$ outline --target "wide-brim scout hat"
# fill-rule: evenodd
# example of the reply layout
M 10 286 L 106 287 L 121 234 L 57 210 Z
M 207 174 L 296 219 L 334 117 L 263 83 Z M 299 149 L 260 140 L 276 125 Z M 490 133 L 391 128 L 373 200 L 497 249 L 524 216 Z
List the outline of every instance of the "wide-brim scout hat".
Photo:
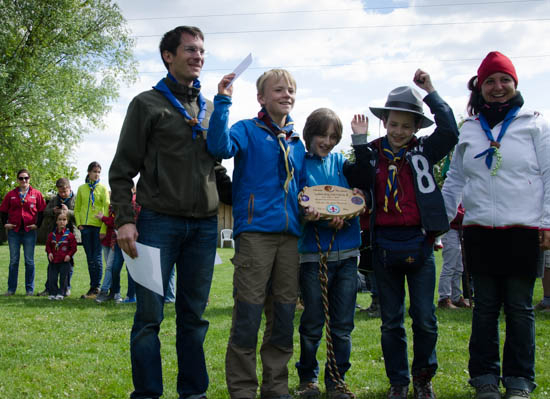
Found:
M 393 110 L 397 111 L 410 112 L 421 116 L 420 128 L 430 127 L 434 122 L 425 116 L 423 112 L 423 101 L 419 92 L 408 86 L 401 86 L 391 91 L 388 96 L 384 107 L 369 107 L 373 114 L 380 119 L 384 120 L 387 111 Z

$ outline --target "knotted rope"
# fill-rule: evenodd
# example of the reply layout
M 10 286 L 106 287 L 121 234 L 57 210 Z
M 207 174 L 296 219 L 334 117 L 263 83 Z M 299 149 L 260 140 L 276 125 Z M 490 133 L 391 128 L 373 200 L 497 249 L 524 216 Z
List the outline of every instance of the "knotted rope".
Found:
M 318 227 L 314 226 L 315 236 L 320 258 L 319 263 L 319 277 L 321 288 L 322 300 L 325 318 L 325 332 L 327 351 L 327 361 L 329 374 L 331 379 L 335 384 L 334 389 L 349 395 L 352 399 L 356 397 L 349 389 L 340 374 L 338 369 L 334 352 L 333 343 L 331 334 L 328 292 L 328 258 L 338 230 L 334 230 L 329 246 L 325 254 L 323 253 L 317 228 Z

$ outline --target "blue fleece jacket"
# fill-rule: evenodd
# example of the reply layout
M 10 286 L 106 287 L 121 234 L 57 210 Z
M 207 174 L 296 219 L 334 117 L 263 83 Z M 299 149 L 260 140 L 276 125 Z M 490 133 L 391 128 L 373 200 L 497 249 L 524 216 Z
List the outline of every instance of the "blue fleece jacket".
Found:
M 234 227 L 234 233 L 236 237 L 242 232 L 253 232 L 288 233 L 296 236 L 300 235 L 299 213 L 297 196 L 305 184 L 305 174 L 304 165 L 305 149 L 297 133 L 293 130 L 289 140 L 279 138 L 258 118 L 242 120 L 228 128 L 229 110 L 232 98 L 218 94 L 214 99 L 214 111 L 210 118 L 207 139 L 207 149 L 213 156 L 226 159 L 234 157 L 234 166 L 232 188 Z M 288 149 L 288 167 L 293 173 L 288 185 L 288 192 L 284 188 L 288 174 L 281 145 Z
M 323 185 L 327 184 L 349 188 L 350 187 L 344 174 L 344 165 L 347 161 L 341 153 L 331 153 L 327 156 L 322 158 L 318 156 L 308 152 L 305 161 L 305 167 L 307 178 L 307 186 Z M 324 253 L 328 249 L 334 230 L 328 226 L 328 222 L 324 221 L 317 222 L 307 222 L 302 227 L 302 232 L 299 242 L 299 253 L 318 253 L 317 242 L 315 236 L 314 228 L 315 224 L 319 233 L 321 247 Z M 360 230 L 359 217 L 355 217 L 347 221 L 347 225 L 337 233 L 331 249 L 331 253 L 339 251 L 358 248 L 360 245 Z

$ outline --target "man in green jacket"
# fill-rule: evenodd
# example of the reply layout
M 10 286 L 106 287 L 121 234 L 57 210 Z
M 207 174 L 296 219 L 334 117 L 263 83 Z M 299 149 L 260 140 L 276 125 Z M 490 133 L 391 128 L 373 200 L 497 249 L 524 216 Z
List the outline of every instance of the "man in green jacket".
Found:
M 200 399 L 206 397 L 208 378 L 204 356 L 203 344 L 209 323 L 202 318 L 207 302 L 212 279 L 217 239 L 217 222 L 218 194 L 216 186 L 216 169 L 222 166 L 206 151 L 206 131 L 213 104 L 202 96 L 198 79 L 204 62 L 203 33 L 196 27 L 180 26 L 166 33 L 160 42 L 160 54 L 169 74 L 152 89 L 139 94 L 130 103 L 120 136 L 116 153 L 109 174 L 119 245 L 130 257 L 137 257 L 136 242 L 161 249 L 161 267 L 165 292 L 174 263 L 177 269 L 176 311 L 178 367 L 177 390 L 180 398 Z M 131 399 L 159 398 L 163 392 L 160 347 L 158 333 L 163 317 L 164 298 L 136 283 L 137 305 L 130 345 L 134 388 Z M 142 207 L 136 223 L 131 202 L 133 179 L 139 173 L 137 201 Z

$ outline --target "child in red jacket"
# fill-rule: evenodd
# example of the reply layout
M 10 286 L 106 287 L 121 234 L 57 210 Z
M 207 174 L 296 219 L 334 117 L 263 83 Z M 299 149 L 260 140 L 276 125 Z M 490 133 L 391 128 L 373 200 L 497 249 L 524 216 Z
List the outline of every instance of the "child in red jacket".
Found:
M 48 264 L 49 299 L 62 300 L 67 291 L 68 283 L 68 276 L 71 265 L 71 260 L 77 249 L 77 245 L 75 237 L 71 231 L 72 226 L 68 226 L 69 222 L 67 212 L 61 212 L 56 215 L 56 228 L 53 232 L 49 233 L 45 248 L 48 255 L 49 265 Z

